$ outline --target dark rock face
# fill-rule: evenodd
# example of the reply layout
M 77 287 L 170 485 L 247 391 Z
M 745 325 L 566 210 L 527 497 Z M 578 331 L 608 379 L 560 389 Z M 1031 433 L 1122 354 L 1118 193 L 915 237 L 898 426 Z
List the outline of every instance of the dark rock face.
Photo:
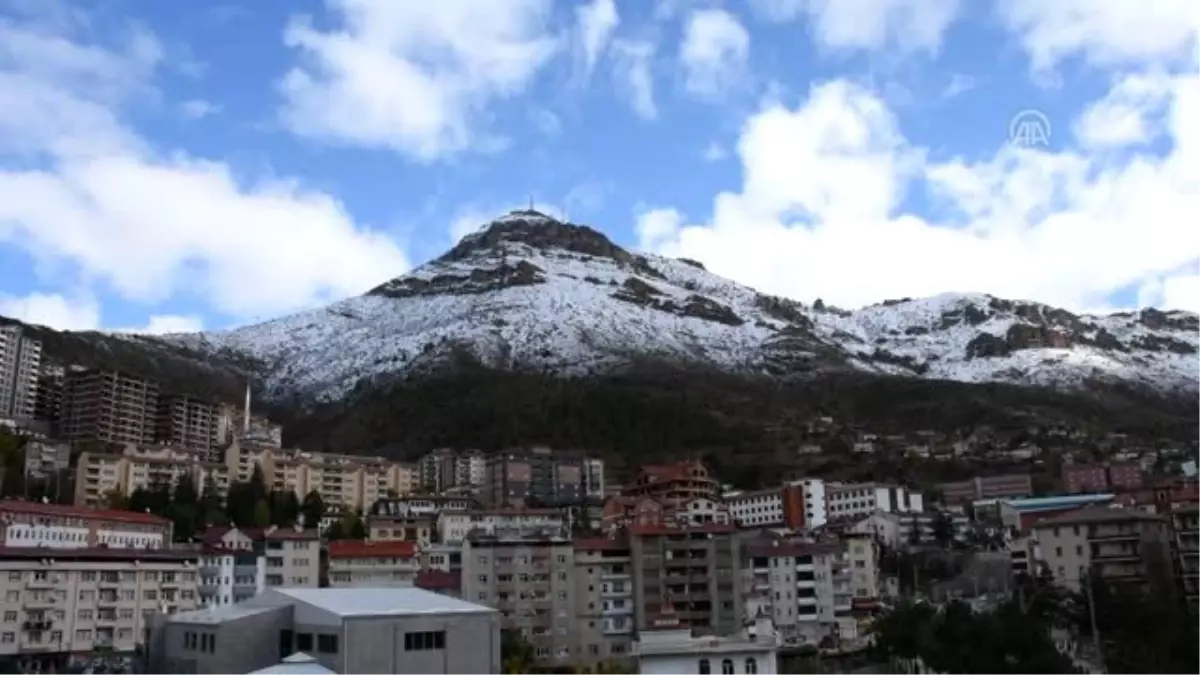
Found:
M 1004 338 L 987 333 L 982 333 L 970 341 L 966 347 L 966 359 L 1001 357 L 1009 355 L 1013 350 Z
M 1200 330 L 1200 317 L 1175 311 L 1165 312 L 1152 308 L 1147 308 L 1140 312 L 1137 320 L 1144 325 L 1152 329 L 1159 329 L 1168 328 L 1177 330 L 1192 331 Z
M 688 258 L 678 258 L 678 261 L 696 268 L 702 270 L 706 271 L 706 267 L 698 261 Z
M 545 282 L 544 272 L 538 267 L 526 261 L 520 261 L 513 265 L 504 264 L 494 269 L 474 269 L 467 275 L 441 274 L 428 279 L 408 278 L 393 280 L 371 290 L 367 294 L 396 298 L 443 294 L 458 295 L 481 294 L 516 286 L 537 285 Z
M 636 277 L 629 277 L 622 284 L 619 290 L 612 294 L 613 298 L 679 316 L 688 316 L 739 327 L 745 321 L 728 307 L 711 299 L 695 294 L 688 296 L 682 305 L 664 295 L 662 291 L 650 284 Z
M 803 306 L 795 301 L 774 296 L 759 294 L 755 299 L 755 303 L 759 309 L 773 318 L 808 329 L 812 328 L 812 321 L 803 310 Z

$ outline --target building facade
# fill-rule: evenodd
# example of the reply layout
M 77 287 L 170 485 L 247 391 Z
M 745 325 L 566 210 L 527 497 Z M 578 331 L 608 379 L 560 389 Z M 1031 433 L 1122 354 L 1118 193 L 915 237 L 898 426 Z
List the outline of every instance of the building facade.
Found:
M 33 418 L 35 413 L 38 378 L 42 359 L 42 344 L 19 325 L 0 325 L 0 418 L 17 419 Z
M 194 609 L 198 599 L 196 571 L 188 555 L 167 550 L 94 548 L 53 549 L 0 547 L 0 595 L 4 600 L 0 628 L 0 658 L 14 659 L 29 672 L 62 672 L 71 665 L 89 665 L 100 651 L 119 657 L 131 657 L 144 640 L 150 617 L 160 612 L 172 613 Z
M 128 496 L 138 489 L 149 489 L 157 485 L 174 486 L 182 480 L 191 481 L 198 493 L 202 493 L 210 482 L 221 496 L 227 493 L 231 478 L 225 465 L 209 461 L 207 451 L 161 446 L 129 445 L 120 451 L 86 451 L 79 454 L 75 470 L 74 502 L 77 506 L 102 507 L 107 505 L 112 494 Z
M 943 500 L 948 505 L 964 505 L 982 499 L 996 499 L 1028 497 L 1033 494 L 1032 478 L 1027 472 L 1000 475 L 978 476 L 965 481 L 947 482 L 939 485 Z
M 0 500 L 0 539 L 5 547 L 26 547 L 46 549 L 79 549 L 103 547 L 114 549 L 163 549 L 170 546 L 172 525 L 170 520 L 151 514 L 132 511 L 102 510 L 63 505 L 13 500 Z
M 411 541 L 379 541 L 340 540 L 328 542 L 328 574 L 330 587 L 369 587 L 376 588 L 413 586 L 421 567 L 418 547 Z
M 572 661 L 577 640 L 572 632 L 575 607 L 574 590 L 574 548 L 571 540 L 558 533 L 498 532 L 489 535 L 472 534 L 463 545 L 463 599 L 498 609 L 504 629 L 519 631 L 531 644 L 539 662 L 564 664 Z
M 566 450 L 555 450 L 545 447 L 508 450 L 488 457 L 482 494 L 483 501 L 494 507 L 549 506 L 563 506 L 578 505 L 584 502 L 587 489 L 585 477 L 587 458 L 580 453 Z
M 1174 592 L 1175 573 L 1171 552 L 1167 518 L 1138 511 L 1115 508 L 1087 507 L 1039 522 L 1033 528 L 1033 534 L 1046 565 L 1059 583 L 1078 592 L 1084 579 L 1090 575 L 1146 592 Z
M 116 371 L 103 370 L 70 369 L 66 374 L 63 418 L 61 424 L 62 435 L 68 440 L 124 444 L 151 444 L 155 437 L 159 389 L 157 383 Z
M 665 607 L 671 607 L 683 627 L 710 629 L 718 634 L 731 634 L 740 629 L 743 615 L 738 575 L 740 568 L 740 547 L 735 526 L 717 524 L 694 527 L 675 527 L 659 524 L 630 526 L 630 546 L 635 578 L 635 618 L 638 629 L 648 627 L 652 619 L 662 613 Z
M 631 657 L 635 623 L 635 604 L 633 566 L 629 544 L 624 539 L 578 539 L 573 542 L 575 566 L 573 575 L 575 606 L 572 624 L 575 633 L 574 662 L 594 666 L 601 663 L 621 662 Z
M 924 508 L 922 494 L 908 490 L 905 486 L 865 483 L 861 484 L 826 484 L 827 515 L 829 519 L 849 518 L 866 516 L 878 511 L 893 513 L 903 513 L 922 512 Z

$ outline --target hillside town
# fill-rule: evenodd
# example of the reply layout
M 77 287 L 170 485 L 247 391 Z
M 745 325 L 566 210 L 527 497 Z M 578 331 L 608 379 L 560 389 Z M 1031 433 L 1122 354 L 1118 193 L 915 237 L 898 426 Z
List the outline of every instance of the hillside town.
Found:
M 0 631 L 0 658 L 22 672 L 250 672 L 287 663 L 331 672 L 680 672 L 785 673 L 788 657 L 811 653 L 838 660 L 867 652 L 880 614 L 910 599 L 985 602 L 1023 592 L 1022 579 L 1041 578 L 1078 593 L 1094 578 L 1163 589 L 1195 610 L 1197 599 L 1197 486 L 1192 449 L 1123 449 L 1115 437 L 1109 461 L 1064 462 L 1052 487 L 1037 486 L 1030 471 L 993 471 L 930 486 L 846 481 L 818 475 L 781 477 L 779 484 L 737 489 L 698 459 L 640 465 L 619 475 L 585 450 L 541 447 L 432 450 L 414 462 L 283 448 L 281 427 L 252 412 L 249 394 L 242 406 L 212 403 L 121 372 L 42 366 L 37 343 L 6 327 L 0 357 L 0 411 L 6 421 L 0 556 L 5 609 Z M 936 456 L 937 439 L 888 439 L 863 431 L 844 451 L 867 459 L 900 441 L 917 456 Z M 1061 641 L 1064 655 L 1088 663 L 1088 638 L 1085 634 Z M 1034 444 L 1009 449 L 1009 456 L 1034 462 L 1042 451 Z M 814 428 L 837 426 L 834 419 L 815 419 Z M 951 453 L 970 454 L 972 445 L 961 442 Z

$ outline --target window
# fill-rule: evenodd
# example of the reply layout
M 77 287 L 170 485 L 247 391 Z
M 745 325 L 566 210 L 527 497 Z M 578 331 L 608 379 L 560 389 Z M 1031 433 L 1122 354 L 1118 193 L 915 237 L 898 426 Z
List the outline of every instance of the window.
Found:
M 700 659 L 699 664 L 698 672 L 702 675 L 710 675 L 711 671 L 711 667 L 709 659 Z
M 280 629 L 279 644 L 280 658 L 283 658 L 293 653 L 294 631 L 289 629 Z
M 722 662 L 722 675 L 733 675 L 735 671 L 733 663 L 731 659 L 724 659 Z
M 313 647 L 313 635 L 310 633 L 296 633 L 296 642 L 295 651 L 306 652 L 312 651 Z
M 317 648 L 318 652 L 332 654 L 338 653 L 338 636 L 334 634 L 317 634 Z
M 415 651 L 438 650 L 445 649 L 445 631 L 426 631 L 422 632 L 405 632 L 405 651 Z
M 745 662 L 745 671 L 748 675 L 752 675 L 757 674 L 757 661 L 753 658 L 747 658 Z

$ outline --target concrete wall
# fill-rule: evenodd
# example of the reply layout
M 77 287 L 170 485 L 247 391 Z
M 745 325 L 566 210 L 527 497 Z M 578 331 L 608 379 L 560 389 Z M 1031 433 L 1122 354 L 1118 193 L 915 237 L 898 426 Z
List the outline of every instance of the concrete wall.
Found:
M 281 607 L 262 612 L 230 619 L 222 622 L 188 623 L 173 621 L 166 624 L 163 631 L 161 652 L 164 658 L 151 664 L 154 672 L 179 673 L 244 673 L 277 664 L 286 654 L 280 654 L 279 641 L 280 631 L 291 626 L 290 609 Z M 212 635 L 215 641 L 213 650 L 207 651 L 188 647 L 185 641 L 187 633 Z
M 500 673 L 500 617 L 498 613 L 479 613 L 400 617 L 350 618 L 346 620 L 340 664 L 330 667 L 342 673 Z M 445 649 L 410 651 L 405 650 L 405 632 L 446 631 Z

